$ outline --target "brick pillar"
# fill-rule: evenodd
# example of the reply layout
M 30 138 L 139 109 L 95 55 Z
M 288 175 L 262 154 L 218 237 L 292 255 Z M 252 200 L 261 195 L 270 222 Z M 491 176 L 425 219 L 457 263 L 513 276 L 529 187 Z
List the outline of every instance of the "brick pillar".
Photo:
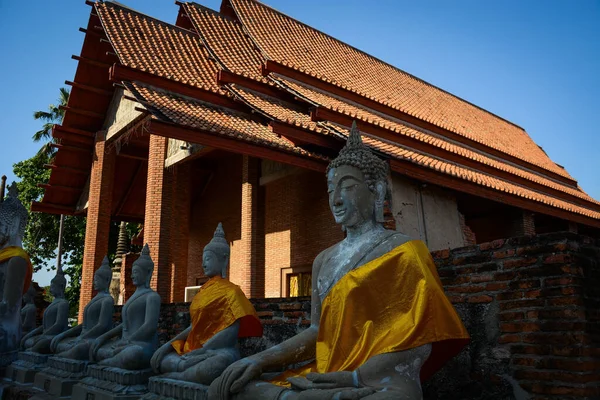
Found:
M 265 236 L 259 234 L 259 160 L 248 156 L 243 156 L 242 177 L 241 226 L 241 237 L 239 249 L 240 258 L 240 262 L 231 266 L 230 271 L 231 280 L 240 286 L 246 295 L 250 297 L 260 297 L 264 296 L 264 290 L 259 283 L 265 279 L 258 276 L 258 267 L 260 252 L 260 238 Z
M 122 258 L 121 270 L 120 281 L 121 297 L 124 304 L 131 296 L 135 292 L 135 287 L 131 279 L 132 268 L 133 264 L 139 257 L 139 253 L 134 253 L 130 252 L 123 255 Z
M 144 225 L 144 243 L 149 244 L 150 254 L 154 264 L 154 271 L 150 286 L 160 294 L 162 303 L 170 302 L 171 286 L 170 250 L 171 245 L 170 234 L 172 211 L 172 194 L 173 174 L 164 167 L 168 138 L 150 135 L 149 147 L 148 168 Z
M 190 196 L 190 163 L 184 163 L 176 166 L 174 173 L 174 182 L 172 186 L 173 212 L 171 220 L 171 258 L 170 269 L 171 281 L 170 302 L 184 302 L 185 290 L 187 280 L 188 250 L 190 225 L 189 227 L 191 205 Z
M 88 205 L 86 227 L 85 246 L 82 271 L 82 277 L 79 308 L 79 322 L 82 322 L 84 308 L 93 296 L 93 279 L 95 271 L 101 264 L 102 260 L 108 251 L 108 245 L 111 215 L 111 207 L 114 175 L 115 153 L 107 150 L 104 136 L 101 132 L 96 137 L 93 161 L 90 176 Z

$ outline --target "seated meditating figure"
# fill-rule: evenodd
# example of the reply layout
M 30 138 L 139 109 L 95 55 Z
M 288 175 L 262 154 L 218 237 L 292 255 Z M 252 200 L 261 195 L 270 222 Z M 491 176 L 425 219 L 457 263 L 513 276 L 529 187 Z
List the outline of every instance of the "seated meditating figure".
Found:
M 28 216 L 27 211 L 18 198 L 17 184 L 13 182 L 9 188 L 7 198 L 0 203 L 0 354 L 18 351 L 21 339 L 21 327 L 20 312 L 22 304 L 22 296 L 29 288 L 33 272 L 32 266 L 28 255 L 22 248 L 22 243 Z
M 50 345 L 55 336 L 65 331 L 68 327 L 69 305 L 68 301 L 64 298 L 64 294 L 66 286 L 66 281 L 63 271 L 59 268 L 56 273 L 55 277 L 51 280 L 50 289 L 50 294 L 55 298 L 44 312 L 42 326 L 34 329 L 24 336 L 21 341 L 21 346 L 24 350 L 43 354 L 47 354 L 51 353 Z
M 81 360 L 89 360 L 89 354 L 90 346 L 97 337 L 107 332 L 113 325 L 114 301 L 112 296 L 107 292 L 112 279 L 112 271 L 107 257 L 105 257 L 100 267 L 95 273 L 93 282 L 94 288 L 97 292 L 96 296 L 85 306 L 83 314 L 83 323 L 76 326 L 54 337 L 50 345 L 51 351 L 60 357 Z
M 160 309 L 160 295 L 150 288 L 150 283 L 154 267 L 154 263 L 150 257 L 147 243 L 143 249 L 140 256 L 134 263 L 132 269 L 132 281 L 136 289 L 134 293 L 127 301 L 121 311 L 122 323 L 97 338 L 90 347 L 90 361 L 96 361 L 100 364 L 124 369 L 133 370 L 145 369 L 150 367 L 150 360 L 159 343 L 157 334 Z
M 346 232 L 345 239 L 320 253 L 314 261 L 313 268 L 311 326 L 297 335 L 264 351 L 233 363 L 210 385 L 209 399 L 369 399 L 422 399 L 421 380 L 426 379 L 468 342 L 468 334 L 456 312 L 445 295 L 434 264 L 426 245 L 420 241 L 411 240 L 400 232 L 384 229 L 384 203 L 389 192 L 387 164 L 381 160 L 364 144 L 354 123 L 347 142 L 338 157 L 328 165 L 327 180 L 330 207 L 335 220 Z M 299 369 L 289 371 L 269 382 L 256 381 L 266 369 L 280 368 L 312 359 L 316 360 Z
M 36 325 L 37 312 L 37 308 L 34 302 L 36 294 L 36 291 L 33 285 L 30 285 L 28 290 L 23 296 L 23 300 L 25 303 L 21 310 L 21 315 L 22 333 L 26 334 L 35 329 Z
M 163 377 L 194 382 L 208 385 L 232 363 L 240 359 L 238 347 L 238 337 L 261 337 L 263 330 L 255 310 L 240 288 L 225 278 L 230 254 L 230 249 L 220 222 L 212 239 L 203 250 L 202 266 L 206 277 L 210 277 L 193 299 L 190 306 L 191 326 L 164 345 L 154 355 L 151 361 L 154 372 L 166 374 Z

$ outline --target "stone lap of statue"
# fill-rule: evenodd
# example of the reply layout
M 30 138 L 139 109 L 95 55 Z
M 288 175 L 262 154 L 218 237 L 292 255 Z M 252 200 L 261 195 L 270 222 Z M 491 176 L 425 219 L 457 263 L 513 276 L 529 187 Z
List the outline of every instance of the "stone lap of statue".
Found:
M 336 222 L 346 231 L 346 239 L 318 254 L 313 265 L 311 326 L 299 334 L 262 352 L 236 362 L 211 384 L 208 396 L 212 399 L 324 399 L 422 399 L 420 379 L 425 379 L 463 347 L 468 341 L 468 335 L 454 309 L 445 296 L 432 259 L 425 245 L 419 241 L 413 241 L 398 232 L 383 229 L 383 208 L 388 192 L 387 165 L 364 145 L 354 123 L 347 144 L 328 167 L 327 180 L 330 207 Z M 312 359 L 316 361 L 301 369 L 287 372 L 270 383 L 255 381 L 266 368 L 280 367 Z
M 99 293 L 85 306 L 83 314 L 83 323 L 76 326 L 54 337 L 50 345 L 51 351 L 60 357 L 86 361 L 89 359 L 89 354 L 90 346 L 96 338 L 105 333 L 113 326 L 114 301 L 108 290 L 112 277 L 112 271 L 107 257 L 105 257 L 100 268 L 95 272 L 94 279 L 94 289 Z
M 23 337 L 21 341 L 21 347 L 26 351 L 36 352 L 42 354 L 47 354 L 51 353 L 50 345 L 53 338 L 68 329 L 69 303 L 64 297 L 66 282 L 63 271 L 58 269 L 56 275 L 51 281 L 50 292 L 54 299 L 44 312 L 42 326 L 33 330 Z
M 36 328 L 37 308 L 34 301 L 37 293 L 32 283 L 27 292 L 23 296 L 23 300 L 25 304 L 21 310 L 21 317 L 22 331 L 24 335 Z
M 21 328 L 20 311 L 22 304 L 22 296 L 29 288 L 33 272 L 33 269 L 27 254 L 22 248 L 22 241 L 28 216 L 27 211 L 18 198 L 17 184 L 13 182 L 9 189 L 7 198 L 0 205 L 0 355 L 18 350 L 21 338 Z
M 160 310 L 160 295 L 150 288 L 150 282 L 155 265 L 149 255 L 149 249 L 147 243 L 143 249 L 140 256 L 134 263 L 132 269 L 132 280 L 137 289 L 121 309 L 122 323 L 116 327 L 98 337 L 90 347 L 90 361 L 97 361 L 102 365 L 131 370 L 145 369 L 150 367 L 150 360 L 158 344 L 158 322 Z
M 238 347 L 238 337 L 262 337 L 262 326 L 252 305 L 239 287 L 225 279 L 230 253 L 230 249 L 220 222 L 212 240 L 204 249 L 202 263 L 204 274 L 210 278 L 195 296 L 190 306 L 191 326 L 157 350 L 152 359 L 152 366 L 156 373 L 166 373 L 163 377 L 208 385 L 223 372 L 226 367 L 240 358 Z

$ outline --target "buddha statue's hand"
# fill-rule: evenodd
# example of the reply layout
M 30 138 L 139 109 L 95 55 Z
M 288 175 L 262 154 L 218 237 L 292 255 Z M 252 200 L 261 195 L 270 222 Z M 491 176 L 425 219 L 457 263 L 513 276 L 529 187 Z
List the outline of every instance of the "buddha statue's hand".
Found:
M 172 348 L 171 342 L 166 343 L 155 351 L 150 361 L 151 368 L 158 374 L 162 373 L 160 369 L 163 360 L 166 356 L 168 354 L 172 351 L 174 351 L 173 346 Z
M 51 340 L 50 347 L 50 349 L 52 353 L 56 353 L 56 352 L 59 342 L 63 340 L 64 336 L 64 334 L 62 333 L 57 335 Z
M 309 373 L 306 378 L 300 377 L 289 378 L 288 381 L 292 384 L 292 388 L 296 388 L 301 390 L 322 389 L 332 389 L 337 388 L 360 387 L 357 371 L 355 373 L 348 371 L 338 371 L 340 372 L 322 373 Z
M 347 388 L 342 388 L 322 390 L 308 390 L 298 393 L 297 400 L 358 400 L 371 395 L 376 391 L 370 388 L 355 388 L 349 387 Z
M 230 365 L 210 386 L 208 392 L 208 398 L 212 399 L 227 400 L 231 399 L 232 394 L 238 393 L 251 381 L 259 378 L 262 373 L 262 369 L 258 363 L 258 362 L 249 357 L 237 361 Z

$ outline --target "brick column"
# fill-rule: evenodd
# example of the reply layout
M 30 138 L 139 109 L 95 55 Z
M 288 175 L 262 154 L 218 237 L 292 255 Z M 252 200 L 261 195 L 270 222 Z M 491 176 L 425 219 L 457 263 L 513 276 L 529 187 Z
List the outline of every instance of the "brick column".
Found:
M 79 307 L 79 320 L 81 324 L 83 317 L 83 309 L 91 299 L 93 295 L 93 279 L 95 271 L 101 264 L 102 260 L 108 251 L 108 244 L 110 225 L 115 159 L 115 153 L 107 151 L 104 136 L 101 132 L 96 137 L 93 162 L 90 175 L 88 204 L 84 256 L 83 260 L 81 289 Z
M 185 288 L 187 280 L 188 250 L 189 246 L 190 210 L 191 206 L 190 195 L 190 163 L 184 163 L 175 166 L 172 198 L 173 200 L 172 210 L 173 214 L 171 219 L 171 254 L 170 273 L 171 277 L 170 294 L 170 302 L 183 302 L 185 295 Z
M 264 288 L 259 283 L 263 281 L 259 275 L 258 267 L 260 252 L 260 238 L 265 236 L 260 234 L 259 229 L 259 160 L 248 156 L 243 156 L 242 177 L 241 224 L 241 237 L 239 249 L 240 255 L 240 261 L 230 268 L 230 276 L 232 281 L 240 286 L 246 295 L 250 297 L 262 297 L 264 294 Z
M 133 263 L 139 258 L 140 253 L 134 253 L 130 252 L 123 255 L 122 258 L 121 270 L 120 283 L 120 287 L 123 304 L 128 300 L 135 291 L 135 287 L 132 282 L 131 277 Z
M 170 249 L 171 242 L 169 236 L 172 220 L 172 192 L 173 176 L 171 172 L 165 169 L 164 164 L 168 142 L 167 138 L 150 134 L 148 165 L 144 226 L 144 243 L 149 244 L 150 254 L 155 266 L 150 286 L 160 294 L 162 303 L 170 302 L 171 288 Z

